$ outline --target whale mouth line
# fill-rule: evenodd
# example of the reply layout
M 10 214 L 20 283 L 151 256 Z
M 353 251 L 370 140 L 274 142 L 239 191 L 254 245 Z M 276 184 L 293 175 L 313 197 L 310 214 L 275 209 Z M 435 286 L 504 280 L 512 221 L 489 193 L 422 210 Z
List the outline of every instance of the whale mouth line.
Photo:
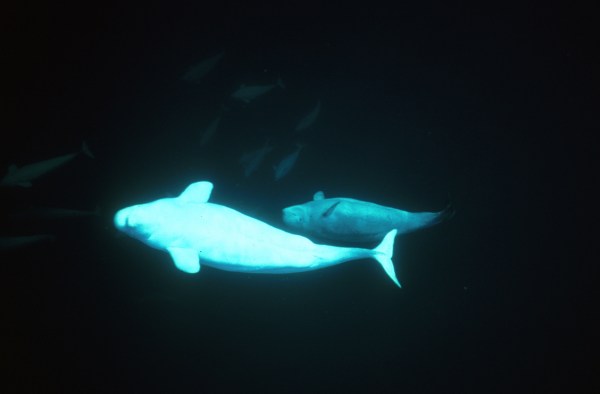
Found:
M 114 217 L 114 222 L 115 226 L 119 229 L 124 229 L 128 227 L 130 227 L 129 219 L 129 215 L 122 211 L 117 212 Z

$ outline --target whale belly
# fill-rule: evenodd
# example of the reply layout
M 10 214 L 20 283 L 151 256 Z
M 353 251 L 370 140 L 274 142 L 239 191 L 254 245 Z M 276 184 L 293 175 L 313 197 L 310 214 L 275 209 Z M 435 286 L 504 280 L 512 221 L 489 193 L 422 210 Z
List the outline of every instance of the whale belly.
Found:
M 213 204 L 206 204 L 210 209 L 202 213 L 203 228 L 211 229 L 205 234 L 198 234 L 198 241 L 197 248 L 201 262 L 207 265 L 224 270 L 248 272 L 278 272 L 282 273 L 309 270 L 316 262 L 315 250 L 316 245 L 307 238 L 280 230 L 263 222 L 226 207 Z
M 397 220 L 397 216 L 393 209 L 383 207 L 368 203 L 351 203 L 349 204 L 342 204 L 328 218 L 319 218 L 319 225 L 315 226 L 321 232 L 321 236 L 326 238 L 349 242 L 359 242 L 380 241 L 390 230 L 394 228 Z

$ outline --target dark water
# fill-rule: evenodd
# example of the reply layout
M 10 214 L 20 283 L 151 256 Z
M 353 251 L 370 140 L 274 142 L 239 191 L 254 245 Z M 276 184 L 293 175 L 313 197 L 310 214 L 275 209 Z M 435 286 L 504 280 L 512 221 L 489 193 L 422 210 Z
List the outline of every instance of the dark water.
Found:
M 20 10 L 9 27 L 9 114 L 1 150 L 2 169 L 76 151 L 85 140 L 97 158 L 80 157 L 35 181 L 32 188 L 2 189 L 2 235 L 53 234 L 56 240 L 2 252 L 4 354 L 7 392 L 560 392 L 591 391 L 597 367 L 585 361 L 583 306 L 576 304 L 571 267 L 580 267 L 554 238 L 568 214 L 556 210 L 555 198 L 573 210 L 570 140 L 582 123 L 582 113 L 587 109 L 586 18 L 573 30 L 570 10 L 530 7 L 480 8 L 452 5 L 390 9 L 334 9 L 312 4 L 286 9 L 267 7 L 166 7 L 100 6 L 95 10 L 75 4 Z M 451 199 L 458 213 L 449 222 L 396 239 L 394 262 L 403 289 L 397 289 L 374 261 L 357 261 L 318 271 L 292 275 L 246 275 L 205 268 L 196 276 L 177 271 L 167 255 L 116 233 L 111 220 L 116 209 L 180 193 L 191 182 L 208 179 L 216 185 L 211 199 L 281 227 L 280 208 L 308 201 L 317 190 L 416 211 L 439 210 Z M 99 217 L 15 220 L 9 215 L 34 205 L 101 211 Z M 243 83 L 272 84 L 279 76 L 286 84 L 245 106 L 228 96 Z M 275 147 L 255 174 L 246 179 L 238 160 L 243 153 L 268 141 Z M 189 66 L 222 51 L 225 57 L 198 85 L 180 80 Z M 282 180 L 274 181 L 271 167 L 300 143 L 306 144 L 295 167 Z M 295 135 L 293 127 L 320 100 L 322 110 L 311 129 Z M 199 145 L 203 129 L 223 110 L 219 130 L 205 147 Z

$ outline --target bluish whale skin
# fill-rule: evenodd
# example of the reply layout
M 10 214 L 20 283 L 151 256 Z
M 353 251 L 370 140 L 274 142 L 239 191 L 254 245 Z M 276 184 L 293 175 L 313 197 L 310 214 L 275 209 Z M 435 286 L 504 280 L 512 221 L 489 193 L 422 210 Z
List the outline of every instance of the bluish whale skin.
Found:
M 397 234 L 403 234 L 434 225 L 454 215 L 454 209 L 449 205 L 444 210 L 437 212 L 409 212 L 372 203 L 349 198 L 326 198 L 322 192 L 316 192 L 312 201 L 299 205 L 291 206 L 283 209 L 282 218 L 285 224 L 296 231 L 322 239 L 349 242 L 371 242 L 379 240 L 393 229 L 397 230 Z
M 316 244 L 304 237 L 283 231 L 225 206 L 207 202 L 213 189 L 212 183 L 204 181 L 191 184 L 181 195 L 175 198 L 167 198 L 122 209 L 115 214 L 114 221 L 116 228 L 152 247 L 169 253 L 178 269 L 188 273 L 200 272 L 200 263 L 223 270 L 250 273 L 264 273 L 279 274 L 301 272 L 323 268 L 352 260 L 370 258 L 377 260 L 394 283 L 400 286 L 395 274 L 392 259 L 396 231 L 392 230 L 383 237 L 383 241 L 374 249 L 340 247 Z

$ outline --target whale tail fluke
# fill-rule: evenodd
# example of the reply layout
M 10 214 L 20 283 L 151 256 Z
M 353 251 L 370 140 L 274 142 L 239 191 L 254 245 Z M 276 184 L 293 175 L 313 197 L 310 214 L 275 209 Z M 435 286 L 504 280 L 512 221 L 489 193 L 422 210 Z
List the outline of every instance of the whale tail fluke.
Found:
M 452 203 L 453 202 L 449 201 L 444 209 L 440 212 L 439 217 L 438 223 L 441 222 L 451 219 L 455 214 L 456 213 L 456 209 Z
M 84 140 L 82 143 L 81 152 L 87 156 L 88 157 L 94 159 L 95 157 L 93 153 L 90 149 L 88 145 Z
M 388 232 L 380 244 L 375 248 L 373 250 L 375 253 L 373 257 L 380 263 L 386 273 L 398 287 L 402 287 L 401 286 L 396 276 L 392 260 L 394 247 L 394 241 L 398 230 L 394 229 Z

